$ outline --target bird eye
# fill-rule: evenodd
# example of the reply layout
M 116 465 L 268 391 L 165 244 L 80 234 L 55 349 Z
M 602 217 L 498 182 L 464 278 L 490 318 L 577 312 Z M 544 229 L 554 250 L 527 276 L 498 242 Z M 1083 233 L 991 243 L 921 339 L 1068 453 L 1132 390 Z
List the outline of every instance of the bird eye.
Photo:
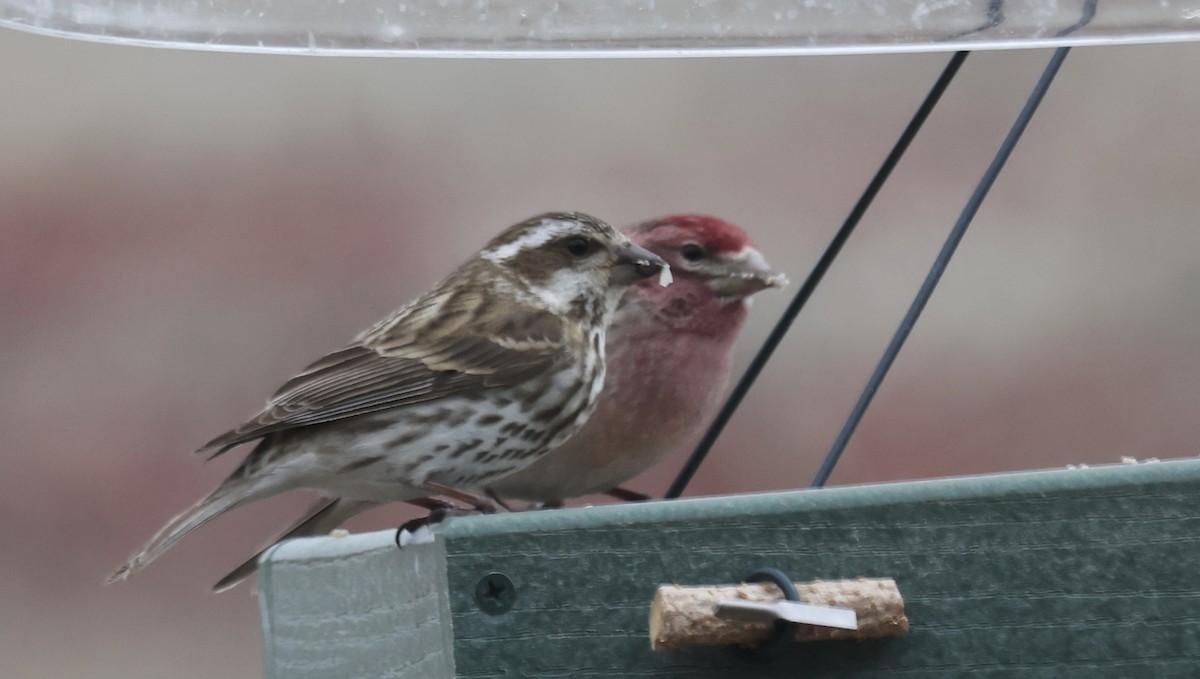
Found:
M 567 251 L 572 255 L 576 257 L 582 257 L 592 252 L 594 243 L 588 238 L 580 236 L 574 236 L 568 238 L 564 241 L 564 245 Z
M 704 248 L 696 243 L 691 242 L 684 244 L 680 251 L 682 256 L 689 261 L 697 261 L 701 259 L 705 256 Z

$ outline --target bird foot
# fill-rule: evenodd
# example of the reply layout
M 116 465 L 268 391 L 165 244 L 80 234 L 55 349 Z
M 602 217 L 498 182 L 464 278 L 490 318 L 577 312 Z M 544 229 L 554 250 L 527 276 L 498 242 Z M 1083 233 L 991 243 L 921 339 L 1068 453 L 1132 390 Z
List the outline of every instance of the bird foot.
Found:
M 485 489 L 486 498 L 506 512 L 512 512 L 513 510 L 502 498 L 491 489 Z M 495 507 L 493 507 L 491 512 L 484 512 L 487 513 L 495 513 Z
M 627 502 L 643 502 L 653 499 L 651 496 L 621 487 L 617 487 L 605 492 L 605 494 L 620 500 Z
M 421 503 L 410 503 L 430 509 L 429 515 L 412 519 L 404 523 L 397 528 L 394 540 L 398 548 L 403 549 L 406 545 L 419 544 L 432 541 L 433 537 L 432 527 L 452 516 L 460 516 L 475 513 L 475 509 L 462 508 L 447 502 L 431 499 L 422 499 Z
M 464 491 L 454 487 L 434 482 L 427 482 L 421 487 L 433 494 L 440 495 L 473 507 L 478 512 L 488 514 L 497 513 L 497 505 L 506 511 L 510 511 L 508 506 L 498 497 L 490 491 L 485 491 L 486 496 Z
M 428 509 L 429 513 L 425 516 L 412 519 L 398 526 L 394 540 L 399 549 L 408 545 L 433 541 L 432 527 L 451 517 L 475 514 L 490 514 L 497 513 L 497 504 L 506 512 L 512 510 L 499 498 L 494 496 L 494 502 L 484 497 L 462 494 L 464 501 L 470 506 L 464 507 L 445 501 L 432 498 L 423 498 L 407 501 L 408 504 Z

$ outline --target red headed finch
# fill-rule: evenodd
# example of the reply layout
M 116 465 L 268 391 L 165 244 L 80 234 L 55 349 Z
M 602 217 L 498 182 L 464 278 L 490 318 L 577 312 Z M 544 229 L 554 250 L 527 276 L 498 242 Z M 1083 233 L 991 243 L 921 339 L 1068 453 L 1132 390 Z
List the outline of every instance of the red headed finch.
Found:
M 501 496 L 552 504 L 583 495 L 607 492 L 650 468 L 665 456 L 695 442 L 719 408 L 728 379 L 733 345 L 746 317 L 749 296 L 764 289 L 784 285 L 787 278 L 773 271 L 742 229 L 728 222 L 702 215 L 680 215 L 645 222 L 624 231 L 636 243 L 657 254 L 670 264 L 674 282 L 668 288 L 639 284 L 624 297 L 614 317 L 608 340 L 608 372 L 596 411 L 585 425 L 561 446 L 529 466 L 492 482 L 488 488 Z
M 578 433 L 554 450 L 527 467 L 490 482 L 489 489 L 505 497 L 555 504 L 572 497 L 609 491 L 652 466 L 668 454 L 694 443 L 716 411 L 728 379 L 732 346 L 745 320 L 750 294 L 787 283 L 785 277 L 773 271 L 742 229 L 718 218 L 696 215 L 680 215 L 649 221 L 626 230 L 631 240 L 659 255 L 670 264 L 674 282 L 665 288 L 652 281 L 639 282 L 621 301 L 608 336 L 606 381 L 595 412 Z M 292 526 L 281 538 L 325 533 L 377 503 L 357 500 L 322 498 L 299 523 Z M 217 583 L 217 591 L 233 585 L 253 572 L 257 559 L 251 559 Z
M 259 441 L 241 464 L 216 490 L 171 521 L 108 580 L 121 580 L 153 561 L 182 537 L 229 509 L 295 488 L 313 488 L 326 495 L 381 502 L 441 495 L 472 501 L 469 491 L 486 488 L 495 479 L 531 463 L 575 433 L 593 411 L 604 382 L 606 331 L 623 291 L 638 280 L 668 276 L 665 262 L 598 219 L 578 213 L 550 213 L 509 227 L 435 288 L 359 335 L 350 345 L 315 362 L 281 387 L 262 411 L 246 423 L 214 439 L 200 449 L 218 455 L 242 442 Z

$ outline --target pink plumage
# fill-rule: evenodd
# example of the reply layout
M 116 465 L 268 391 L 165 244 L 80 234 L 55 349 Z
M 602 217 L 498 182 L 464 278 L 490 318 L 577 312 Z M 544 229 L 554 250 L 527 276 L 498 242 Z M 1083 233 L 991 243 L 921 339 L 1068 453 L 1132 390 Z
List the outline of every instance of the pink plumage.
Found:
M 694 444 L 719 407 L 729 376 L 732 348 L 746 318 L 749 296 L 761 290 L 785 284 L 785 278 L 773 271 L 742 229 L 728 222 L 705 215 L 676 215 L 646 222 L 625 230 L 633 241 L 664 258 L 670 264 L 674 282 L 665 288 L 652 281 L 643 281 L 626 294 L 614 318 L 607 343 L 608 365 L 604 387 L 596 411 L 575 436 L 536 463 L 494 482 L 490 488 L 501 496 L 554 504 L 573 497 L 606 492 L 650 468 L 668 454 Z

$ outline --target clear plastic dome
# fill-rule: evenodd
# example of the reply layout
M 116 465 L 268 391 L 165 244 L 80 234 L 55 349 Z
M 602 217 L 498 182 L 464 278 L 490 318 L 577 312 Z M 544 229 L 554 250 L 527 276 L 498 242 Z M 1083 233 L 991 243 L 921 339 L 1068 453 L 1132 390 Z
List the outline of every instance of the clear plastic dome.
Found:
M 0 25 L 45 34 L 100 41 L 182 48 L 252 52 L 359 55 L 455 56 L 651 56 L 737 54 L 822 54 L 975 49 L 1192 40 L 1200 36 L 1200 0 L 1162 0 L 1133 3 L 1098 3 L 1092 0 L 387 0 L 17 0 L 0 0 Z

